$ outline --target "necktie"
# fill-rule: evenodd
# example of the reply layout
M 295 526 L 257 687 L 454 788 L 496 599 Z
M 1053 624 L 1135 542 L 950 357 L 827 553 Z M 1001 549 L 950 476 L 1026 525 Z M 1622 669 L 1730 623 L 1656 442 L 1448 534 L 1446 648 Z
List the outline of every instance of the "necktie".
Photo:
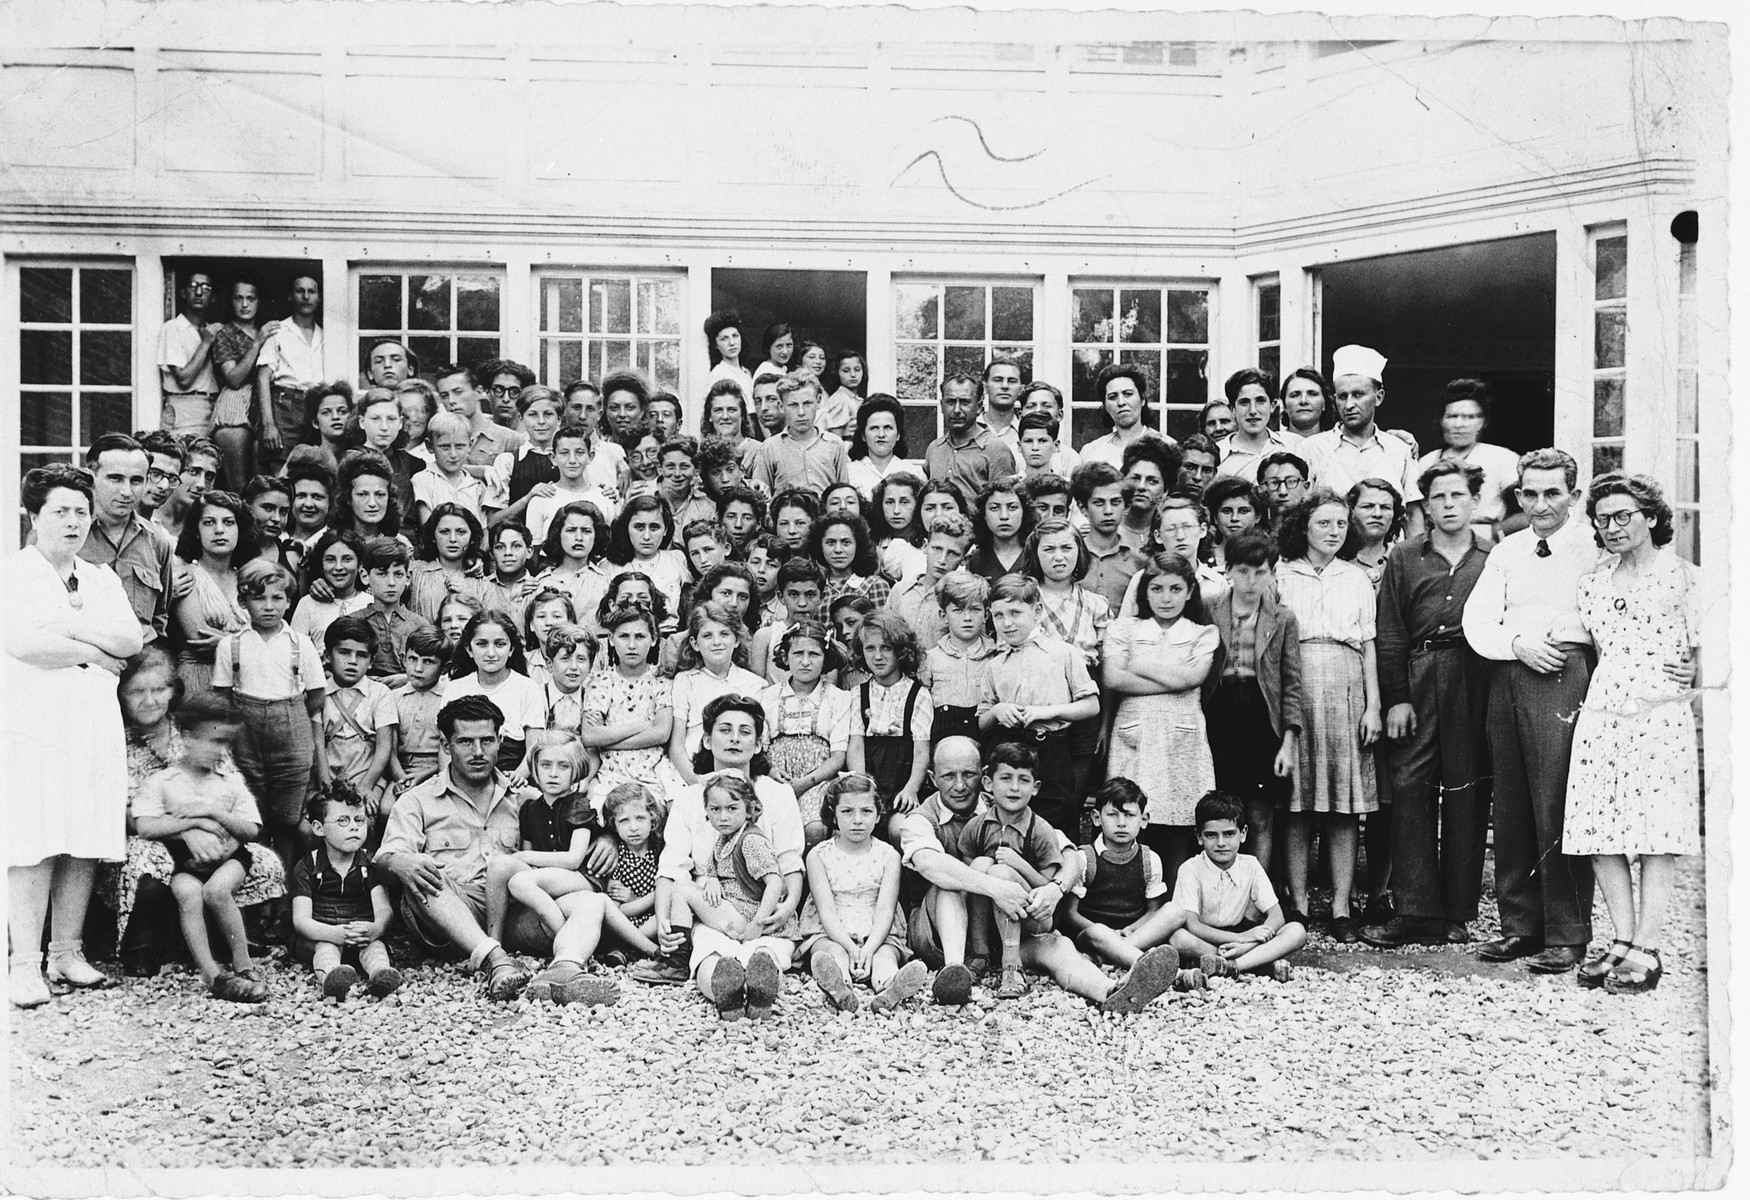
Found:
M 1551 556 L 1551 551 L 1547 539 L 1539 538 L 1537 544 L 1535 554 L 1541 558 Z

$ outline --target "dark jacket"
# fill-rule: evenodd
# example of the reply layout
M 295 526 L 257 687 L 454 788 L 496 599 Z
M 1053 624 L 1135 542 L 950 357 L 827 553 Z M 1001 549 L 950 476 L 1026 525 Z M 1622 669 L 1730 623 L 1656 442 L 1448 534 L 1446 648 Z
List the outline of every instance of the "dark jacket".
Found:
M 1253 666 L 1275 731 L 1279 737 L 1287 727 L 1304 731 L 1302 699 L 1300 641 L 1297 618 L 1268 591 L 1261 599 L 1257 620 L 1256 660 Z M 1211 607 L 1210 621 L 1224 637 L 1203 687 L 1203 701 L 1207 708 L 1221 677 L 1228 651 L 1225 632 L 1232 620 L 1233 600 L 1231 589 Z

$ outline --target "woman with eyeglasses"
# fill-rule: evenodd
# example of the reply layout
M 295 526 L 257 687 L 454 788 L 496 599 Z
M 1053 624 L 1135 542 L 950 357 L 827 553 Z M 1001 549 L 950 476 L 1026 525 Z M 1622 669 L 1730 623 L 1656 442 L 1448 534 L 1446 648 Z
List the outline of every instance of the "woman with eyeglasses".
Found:
M 1674 531 L 1673 513 L 1659 486 L 1649 477 L 1611 472 L 1592 481 L 1586 507 L 1599 545 L 1609 557 L 1580 581 L 1577 609 L 1597 648 L 1597 665 L 1576 722 L 1567 786 L 1562 851 L 1571 855 L 1589 855 L 1615 931 L 1611 945 L 1579 967 L 1579 983 L 1615 993 L 1638 993 L 1655 989 L 1663 973 L 1659 949 L 1675 871 L 1675 855 L 1701 852 L 1699 774 L 1693 700 L 1700 618 L 1697 572 L 1669 549 Z M 1640 864 L 1638 898 L 1630 866 L 1636 858 Z

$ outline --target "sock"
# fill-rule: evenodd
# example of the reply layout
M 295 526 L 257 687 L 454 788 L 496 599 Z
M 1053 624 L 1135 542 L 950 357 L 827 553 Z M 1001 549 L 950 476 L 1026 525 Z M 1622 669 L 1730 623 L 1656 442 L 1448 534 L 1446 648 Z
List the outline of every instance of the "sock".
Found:
M 485 938 L 470 955 L 468 961 L 470 971 L 479 971 L 484 960 L 495 950 L 500 949 L 500 943 L 493 939 Z

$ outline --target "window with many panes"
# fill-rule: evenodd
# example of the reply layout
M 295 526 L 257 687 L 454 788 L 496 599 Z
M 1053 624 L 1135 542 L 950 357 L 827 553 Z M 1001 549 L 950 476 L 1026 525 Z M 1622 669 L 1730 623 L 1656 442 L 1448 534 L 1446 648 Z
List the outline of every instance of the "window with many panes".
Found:
M 1696 244 L 1692 241 L 1678 245 L 1678 345 L 1677 366 L 1676 485 L 1673 495 L 1676 551 L 1695 565 L 1700 565 L 1700 463 L 1698 318 L 1696 288 Z
M 454 361 L 471 368 L 500 355 L 502 272 L 489 268 L 461 269 L 434 267 L 400 270 L 375 267 L 357 272 L 358 351 L 360 375 L 365 372 L 370 344 L 385 336 L 402 339 L 417 359 L 419 372 L 429 378 L 434 370 Z
M 1594 273 L 1592 471 L 1594 475 L 1622 468 L 1625 442 L 1625 414 L 1628 256 L 1628 238 L 1619 226 L 1592 230 L 1592 245 Z
M 895 376 L 897 397 L 904 408 L 906 445 L 912 457 L 920 457 L 925 446 L 941 434 L 939 415 L 940 384 L 949 374 L 962 373 L 981 379 L 986 364 L 995 356 L 1014 358 L 1020 365 L 1024 382 L 1031 382 L 1035 340 L 1036 284 L 1023 282 L 902 281 L 895 283 Z
M 1255 282 L 1254 290 L 1255 312 L 1256 361 L 1258 369 L 1273 381 L 1279 382 L 1281 378 L 1281 289 L 1279 280 L 1273 277 Z
M 1094 381 L 1101 369 L 1115 361 L 1142 365 L 1155 383 L 1152 397 L 1153 425 L 1179 440 L 1198 430 L 1198 415 L 1208 396 L 1212 288 L 1207 285 L 1099 285 L 1076 283 L 1071 291 L 1071 397 L 1074 444 L 1078 447 L 1110 430 Z
M 542 383 L 555 388 L 584 377 L 599 383 L 606 374 L 635 368 L 660 388 L 681 392 L 682 279 L 675 275 L 632 273 L 564 273 L 539 275 L 539 360 L 535 368 Z
M 81 463 L 84 449 L 103 434 L 133 430 L 133 270 L 128 266 L 74 263 L 18 266 L 19 390 L 18 437 L 20 473 L 54 462 Z

